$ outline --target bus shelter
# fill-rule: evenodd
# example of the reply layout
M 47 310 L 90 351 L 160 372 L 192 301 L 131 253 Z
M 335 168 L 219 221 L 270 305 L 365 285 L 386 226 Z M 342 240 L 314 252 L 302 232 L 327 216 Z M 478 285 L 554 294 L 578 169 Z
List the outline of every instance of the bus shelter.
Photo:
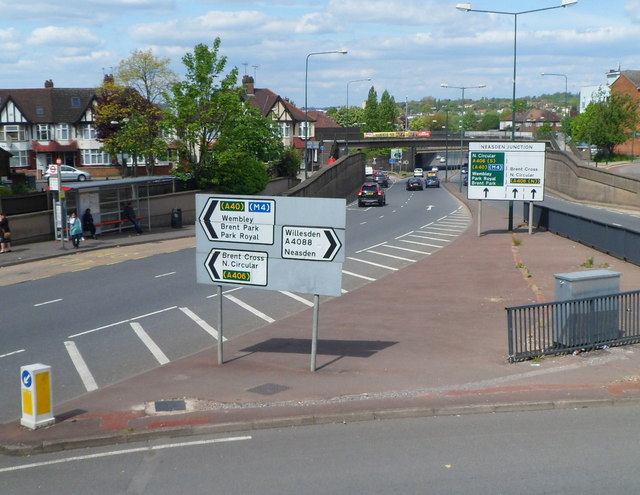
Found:
M 139 224 L 147 231 L 152 229 L 150 205 L 149 199 L 153 196 L 176 192 L 176 178 L 172 176 L 154 176 L 147 177 L 68 183 L 63 184 L 59 191 L 53 191 L 53 217 L 56 239 L 61 239 L 63 231 L 66 239 L 67 217 L 74 210 L 80 219 L 86 210 L 90 208 L 96 227 L 96 233 L 120 232 L 134 229 L 133 225 L 123 217 L 124 206 L 130 202 L 135 211 Z

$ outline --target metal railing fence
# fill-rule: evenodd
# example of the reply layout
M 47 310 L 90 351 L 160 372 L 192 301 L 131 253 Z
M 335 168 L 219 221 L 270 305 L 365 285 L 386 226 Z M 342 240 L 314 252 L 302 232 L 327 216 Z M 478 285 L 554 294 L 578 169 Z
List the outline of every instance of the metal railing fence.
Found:
M 506 307 L 508 323 L 508 349 L 510 362 L 521 361 L 547 355 L 563 354 L 607 346 L 614 346 L 640 342 L 640 290 L 595 297 L 511 307 Z

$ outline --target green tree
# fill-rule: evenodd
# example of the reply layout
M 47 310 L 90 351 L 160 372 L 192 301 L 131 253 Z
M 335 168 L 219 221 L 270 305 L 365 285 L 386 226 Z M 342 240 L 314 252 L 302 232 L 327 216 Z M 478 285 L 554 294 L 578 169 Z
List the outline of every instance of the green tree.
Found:
M 301 163 L 303 158 L 301 152 L 293 147 L 290 147 L 285 149 L 279 159 L 272 163 L 272 174 L 278 177 L 296 177 L 299 172 Z
M 378 109 L 378 116 L 381 127 L 380 131 L 391 131 L 396 129 L 396 124 L 400 113 L 393 97 L 385 90 L 382 95 Z
M 375 132 L 382 131 L 378 109 L 378 100 L 377 93 L 372 85 L 369 91 L 363 114 L 363 124 L 364 122 L 363 130 L 366 132 Z
M 211 47 L 203 44 L 196 45 L 192 53 L 188 53 L 181 59 L 186 69 L 185 80 L 172 84 L 171 93 L 166 95 L 167 110 L 166 115 L 166 122 L 169 129 L 176 137 L 176 142 L 181 158 L 180 170 L 192 174 L 198 186 L 214 183 L 213 172 L 214 166 L 213 147 L 225 123 L 232 122 L 241 112 L 241 97 L 242 89 L 237 87 L 237 68 L 233 68 L 225 76 L 227 57 L 219 55 L 220 38 L 216 38 Z
M 500 118 L 497 113 L 493 112 L 487 112 L 482 118 L 478 126 L 478 130 L 484 131 L 496 129 L 499 129 L 500 123 Z
M 219 190 L 226 193 L 239 194 L 254 194 L 264 190 L 269 180 L 266 165 L 251 154 L 236 148 L 232 148 L 222 151 L 216 151 L 216 166 L 213 172 L 213 178 Z
M 572 137 L 579 142 L 585 142 L 595 145 L 604 150 L 607 155 L 613 155 L 615 146 L 624 143 L 631 135 L 630 129 L 636 128 L 637 116 L 636 102 L 628 93 L 612 93 L 607 97 L 601 92 L 596 95 L 596 100 L 588 105 L 585 111 L 572 120 Z
M 112 77 L 107 77 L 99 91 L 95 122 L 97 137 L 103 144 L 104 150 L 117 159 L 118 155 L 126 153 L 132 158 L 135 166 L 131 169 L 133 174 L 137 174 L 137 158 L 143 156 L 147 165 L 147 174 L 151 174 L 155 156 L 165 150 L 167 146 L 165 141 L 160 137 L 159 126 L 161 115 L 159 108 L 145 98 L 134 88 L 117 85 Z M 123 167 L 122 174 L 126 175 L 127 168 Z

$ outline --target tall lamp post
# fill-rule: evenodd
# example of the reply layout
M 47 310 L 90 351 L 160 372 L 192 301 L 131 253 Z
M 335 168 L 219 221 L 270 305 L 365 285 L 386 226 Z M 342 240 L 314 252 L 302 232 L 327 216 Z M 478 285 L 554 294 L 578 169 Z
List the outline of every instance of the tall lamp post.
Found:
M 514 20 L 513 65 L 512 96 L 512 120 L 511 141 L 515 141 L 516 105 L 516 92 L 517 60 L 517 20 L 519 15 L 567 7 L 577 4 L 579 0 L 562 0 L 561 5 L 516 12 L 481 10 L 473 9 L 470 3 L 458 3 L 456 6 L 457 9 L 467 12 L 476 12 L 493 14 L 508 15 L 513 16 Z M 508 231 L 513 230 L 513 200 L 509 201 L 509 222 Z
M 350 126 L 349 119 L 349 86 L 350 84 L 358 82 L 371 81 L 371 78 L 365 78 L 363 79 L 352 80 L 347 82 L 346 105 L 346 124 L 348 128 Z M 348 146 L 348 130 L 345 136 L 345 141 L 346 153 L 348 154 L 349 149 Z
M 440 86 L 444 88 L 459 89 L 461 90 L 461 107 L 460 138 L 460 167 L 462 168 L 464 153 L 464 127 L 465 105 L 465 89 L 478 89 L 487 87 L 483 84 L 474 86 L 451 86 L 446 83 L 442 83 Z M 462 192 L 462 174 L 460 174 L 460 182 L 459 191 Z
M 566 117 L 570 116 L 570 113 L 568 103 L 568 78 L 566 74 L 558 73 L 547 73 L 543 72 L 539 75 L 544 76 L 555 76 L 564 77 L 565 81 L 565 86 L 564 97 L 565 105 Z M 564 151 L 566 151 L 566 135 L 564 138 Z
M 347 50 L 335 50 L 309 53 L 306 57 L 305 66 L 305 79 L 304 92 L 305 96 L 304 100 L 305 106 L 305 122 L 304 131 L 305 143 L 304 156 L 305 178 L 306 180 L 308 177 L 308 141 L 310 137 L 308 114 L 308 104 L 307 100 L 308 96 L 308 69 L 309 59 L 311 56 L 328 54 L 347 54 Z

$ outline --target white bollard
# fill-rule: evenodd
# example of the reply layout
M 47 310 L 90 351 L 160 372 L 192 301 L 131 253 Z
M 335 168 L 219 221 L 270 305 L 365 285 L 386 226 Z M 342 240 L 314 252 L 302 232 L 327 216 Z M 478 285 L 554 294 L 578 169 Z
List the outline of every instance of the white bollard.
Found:
M 53 415 L 51 381 L 51 366 L 38 363 L 21 367 L 21 390 L 22 416 L 20 422 L 21 425 L 31 429 L 35 429 L 53 424 L 56 421 Z

